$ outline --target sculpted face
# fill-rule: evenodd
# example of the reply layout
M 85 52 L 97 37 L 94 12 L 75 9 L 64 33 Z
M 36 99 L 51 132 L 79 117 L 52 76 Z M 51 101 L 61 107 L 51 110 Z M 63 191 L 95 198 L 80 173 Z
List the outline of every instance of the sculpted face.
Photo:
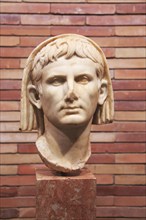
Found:
M 39 84 L 39 99 L 35 100 L 33 99 L 34 95 L 30 95 L 36 93 L 36 87 L 32 86 L 29 87 L 30 98 L 35 105 L 40 109 L 42 108 L 45 116 L 45 120 L 47 120 L 57 127 L 70 126 L 79 126 L 86 125 L 92 118 L 98 104 L 103 104 L 104 101 L 107 95 L 106 86 L 106 82 L 99 79 L 97 75 L 97 64 L 91 60 L 87 58 L 81 58 L 74 56 L 68 60 L 63 57 L 57 59 L 59 60 L 50 63 L 42 69 L 42 76 L 41 80 Z
M 90 140 L 90 136 L 91 124 L 99 124 L 112 122 L 113 116 L 113 91 L 106 59 L 100 47 L 90 39 L 80 35 L 72 34 L 66 34 L 50 38 L 43 42 L 34 49 L 27 60 L 27 64 L 24 70 L 21 98 L 21 130 L 29 130 L 38 129 L 38 136 L 36 144 L 39 154 L 46 166 L 55 170 L 67 173 L 75 172 L 84 167 L 91 153 Z

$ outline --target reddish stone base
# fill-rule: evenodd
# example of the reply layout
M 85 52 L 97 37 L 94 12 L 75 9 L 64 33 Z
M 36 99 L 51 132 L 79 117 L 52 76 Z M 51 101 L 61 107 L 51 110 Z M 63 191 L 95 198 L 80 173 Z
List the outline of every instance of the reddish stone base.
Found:
M 96 179 L 94 175 L 90 171 L 85 168 L 81 170 L 81 173 L 77 176 L 62 176 L 49 170 L 47 167 L 43 169 L 36 169 L 36 177 L 37 181 L 36 186 L 37 191 L 36 200 L 36 220 L 95 220 L 96 212 L 95 206 L 96 190 Z

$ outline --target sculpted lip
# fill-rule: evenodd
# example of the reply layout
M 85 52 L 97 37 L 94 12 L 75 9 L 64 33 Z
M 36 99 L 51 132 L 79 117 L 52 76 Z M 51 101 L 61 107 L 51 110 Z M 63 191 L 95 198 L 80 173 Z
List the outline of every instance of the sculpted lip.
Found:
M 79 109 L 81 108 L 77 107 L 74 108 L 70 107 L 72 108 L 68 107 L 64 109 L 67 115 L 74 114 L 78 114 L 79 113 Z
M 72 106 L 68 106 L 63 109 L 78 109 L 80 107 Z
M 72 106 L 68 105 L 70 106 L 61 106 L 63 107 L 59 110 L 63 110 L 67 113 L 65 114 L 78 114 L 80 109 L 82 108 L 79 106 Z
M 72 110 L 81 109 L 83 107 L 79 106 L 73 106 L 69 105 L 67 106 L 63 106 L 62 105 L 61 110 Z

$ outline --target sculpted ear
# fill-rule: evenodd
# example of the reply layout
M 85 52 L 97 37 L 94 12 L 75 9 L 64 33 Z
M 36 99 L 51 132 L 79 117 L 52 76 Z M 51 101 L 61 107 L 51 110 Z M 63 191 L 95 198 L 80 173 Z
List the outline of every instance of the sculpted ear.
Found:
M 41 103 L 38 91 L 37 92 L 36 86 L 32 85 L 28 85 L 27 89 L 28 91 L 28 96 L 31 103 L 39 109 L 41 109 Z
M 99 105 L 103 105 L 103 104 L 107 97 L 107 80 L 103 79 L 101 81 L 101 85 L 99 90 L 99 94 L 98 103 Z

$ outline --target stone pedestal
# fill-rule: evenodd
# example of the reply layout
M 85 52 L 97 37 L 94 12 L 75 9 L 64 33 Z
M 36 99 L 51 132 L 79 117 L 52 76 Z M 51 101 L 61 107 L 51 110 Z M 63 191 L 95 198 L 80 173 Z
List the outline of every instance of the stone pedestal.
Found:
M 77 176 L 62 176 L 52 171 L 48 170 L 48 168 L 41 169 L 36 169 L 36 180 L 37 178 L 36 188 L 37 192 L 36 197 L 36 220 L 95 220 L 96 218 L 95 197 L 96 199 L 96 179 L 94 175 L 90 171 L 85 168 L 81 170 L 80 174 Z

